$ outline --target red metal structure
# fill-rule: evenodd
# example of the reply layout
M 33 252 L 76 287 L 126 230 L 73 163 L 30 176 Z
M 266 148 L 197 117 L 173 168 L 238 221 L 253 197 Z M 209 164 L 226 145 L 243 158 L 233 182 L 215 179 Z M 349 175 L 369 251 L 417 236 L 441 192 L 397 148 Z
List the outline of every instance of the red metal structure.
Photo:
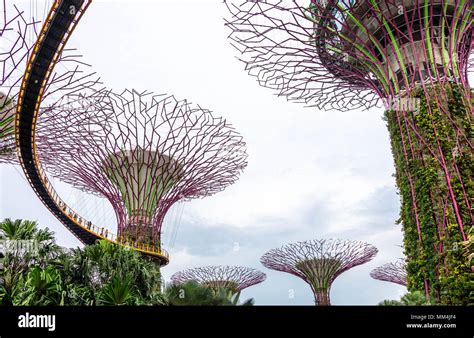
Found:
M 378 280 L 390 282 L 405 286 L 407 285 L 407 280 L 406 263 L 404 259 L 398 259 L 397 261 L 390 263 L 385 264 L 372 270 L 370 274 L 371 277 Z
M 37 146 L 41 162 L 45 164 L 45 170 L 53 176 L 83 191 L 105 197 L 114 208 L 118 227 L 117 242 L 140 243 L 161 249 L 161 234 L 164 217 L 172 205 L 181 200 L 188 200 L 213 195 L 235 182 L 247 163 L 245 145 L 241 137 L 224 119 L 214 117 L 210 111 L 169 96 L 127 90 L 119 94 L 108 91 L 101 91 L 85 98 L 78 98 L 76 102 L 63 105 L 43 113 L 38 132 L 40 137 Z
M 265 274 L 255 269 L 238 266 L 205 266 L 186 270 L 172 274 L 171 281 L 175 284 L 182 284 L 190 281 L 194 281 L 209 287 L 215 292 L 217 292 L 221 289 L 234 293 L 238 293 L 244 289 L 256 284 L 263 282 L 266 278 Z
M 352 241 L 336 239 L 330 239 L 326 240 L 310 240 L 287 245 L 277 249 L 273 249 L 264 254 L 261 258 L 261 263 L 267 268 L 292 274 L 299 277 L 309 284 L 314 294 L 316 305 L 331 305 L 330 300 L 330 292 L 331 286 L 335 279 L 345 271 L 369 261 L 377 254 L 378 250 L 373 246 L 369 244 L 357 241 Z

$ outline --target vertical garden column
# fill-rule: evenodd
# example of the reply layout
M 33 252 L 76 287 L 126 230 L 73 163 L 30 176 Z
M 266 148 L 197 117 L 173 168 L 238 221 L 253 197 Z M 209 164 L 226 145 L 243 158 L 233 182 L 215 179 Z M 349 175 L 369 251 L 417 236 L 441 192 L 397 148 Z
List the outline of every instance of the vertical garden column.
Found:
M 471 104 L 468 100 L 471 91 L 458 85 L 438 84 L 412 90 L 410 100 L 414 109 L 387 110 L 386 115 L 396 170 L 396 178 L 401 198 L 401 209 L 399 222 L 403 225 L 405 250 L 408 260 L 408 290 L 420 290 L 424 288 L 425 279 L 429 284 L 430 295 L 445 304 L 463 304 L 468 303 L 470 268 L 463 256 L 461 243 L 469 232 L 472 224 L 471 206 L 473 195 L 473 184 L 472 121 Z

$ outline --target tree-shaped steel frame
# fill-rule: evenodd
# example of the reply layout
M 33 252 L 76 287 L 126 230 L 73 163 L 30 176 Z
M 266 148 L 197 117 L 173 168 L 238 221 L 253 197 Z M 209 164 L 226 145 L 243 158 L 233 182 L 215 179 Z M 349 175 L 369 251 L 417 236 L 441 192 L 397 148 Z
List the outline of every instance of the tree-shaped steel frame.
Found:
M 242 137 L 222 118 L 214 117 L 210 111 L 191 104 L 184 100 L 178 101 L 174 97 L 127 90 L 119 94 L 103 90 L 85 98 L 80 97 L 63 105 L 59 105 L 43 114 L 39 131 L 38 151 L 48 173 L 84 191 L 107 198 L 115 210 L 118 226 L 118 236 L 133 241 L 143 241 L 156 246 L 161 246 L 161 230 L 164 217 L 171 206 L 179 200 L 205 197 L 217 193 L 236 181 L 241 171 L 245 168 L 247 155 Z
M 371 277 L 378 280 L 390 282 L 405 286 L 407 285 L 407 279 L 406 264 L 405 259 L 400 258 L 397 261 L 385 264 L 372 270 L 370 274 Z
M 408 90 L 427 74 L 417 74 L 421 65 L 401 70 L 397 78 L 395 74 L 411 51 L 401 47 L 407 41 L 419 40 L 433 48 L 433 42 L 441 37 L 435 29 L 440 21 L 446 31 L 442 36 L 449 48 L 442 56 L 445 68 L 423 69 L 429 75 L 430 81 L 449 80 L 468 87 L 467 72 L 473 61 L 471 54 L 473 47 L 472 9 L 467 1 L 441 0 L 387 0 L 380 2 L 369 0 L 299 0 L 235 1 L 225 0 L 226 5 L 231 15 L 226 21 L 226 25 L 231 31 L 229 38 L 236 49 L 242 53 L 241 59 L 246 65 L 246 70 L 258 79 L 261 85 L 277 90 L 278 94 L 292 100 L 302 101 L 311 106 L 327 109 L 343 110 L 377 106 L 381 99 L 390 99 L 404 90 Z M 435 64 L 440 64 L 434 58 L 435 50 L 426 48 L 423 56 Z M 440 8 L 445 8 L 441 12 L 430 10 L 435 4 Z M 453 19 L 453 12 L 457 14 L 452 25 L 442 24 Z M 420 30 L 425 28 L 428 32 L 419 36 Z M 419 57 L 414 63 L 422 61 Z M 363 39 L 358 32 L 363 32 Z
M 175 284 L 182 284 L 190 281 L 194 281 L 210 288 L 215 292 L 217 292 L 221 289 L 234 293 L 237 293 L 248 287 L 261 283 L 266 280 L 266 275 L 258 270 L 246 267 L 238 266 L 204 266 L 202 267 L 193 268 L 172 274 L 171 281 Z
M 330 305 L 330 291 L 333 281 L 341 274 L 351 268 L 365 263 L 369 261 L 377 254 L 378 250 L 372 245 L 363 242 L 337 239 L 320 239 L 318 240 L 311 240 L 289 244 L 280 248 L 270 250 L 261 257 L 261 263 L 267 268 L 292 274 L 301 278 L 309 284 L 314 294 L 316 305 Z
M 229 37 L 232 43 L 241 53 L 241 58 L 250 74 L 256 77 L 261 85 L 272 88 L 281 96 L 324 109 L 345 110 L 374 107 L 383 103 L 386 109 L 385 117 L 391 138 L 392 151 L 395 159 L 397 184 L 401 195 L 401 221 L 405 237 L 405 252 L 407 256 L 408 286 L 410 290 L 424 289 L 427 296 L 434 297 L 448 304 L 463 303 L 468 296 L 449 292 L 454 289 L 455 271 L 461 271 L 467 281 L 470 272 L 461 262 L 458 242 L 467 240 L 467 234 L 473 223 L 472 201 L 474 197 L 472 160 L 473 156 L 472 119 L 474 96 L 468 82 L 468 73 L 473 71 L 474 27 L 474 12 L 471 1 L 459 0 L 296 0 L 238 1 L 234 4 L 227 0 L 227 6 L 231 14 L 226 23 L 231 32 Z

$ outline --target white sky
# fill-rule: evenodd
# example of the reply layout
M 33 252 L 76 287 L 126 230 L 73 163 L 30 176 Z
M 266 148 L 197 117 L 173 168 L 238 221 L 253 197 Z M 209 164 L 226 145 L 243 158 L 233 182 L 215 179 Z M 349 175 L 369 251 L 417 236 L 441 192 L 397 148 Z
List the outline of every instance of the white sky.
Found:
M 244 291 L 243 297 L 254 297 L 257 304 L 313 304 L 309 286 L 294 276 L 266 269 L 259 262 L 260 256 L 269 249 L 299 240 L 336 237 L 363 240 L 378 246 L 379 254 L 373 261 L 345 273 L 335 281 L 331 296 L 334 304 L 375 304 L 384 299 L 397 298 L 405 289 L 394 284 L 372 280 L 369 275 L 371 269 L 402 256 L 402 233 L 394 222 L 398 217 L 399 204 L 393 176 L 394 170 L 387 130 L 381 118 L 383 109 L 349 112 L 323 111 L 288 102 L 275 96 L 271 90 L 259 87 L 255 79 L 245 74 L 244 67 L 236 58 L 237 54 L 226 38 L 229 32 L 223 25 L 227 10 L 220 0 L 142 1 L 93 1 L 67 46 L 76 48 L 101 76 L 105 85 L 117 90 L 126 88 L 172 94 L 180 99 L 185 98 L 226 118 L 243 136 L 248 145 L 249 165 L 237 183 L 213 197 L 190 202 L 186 205 L 176 241 L 171 254 L 171 263 L 161 271 L 166 278 L 179 269 L 209 264 L 235 264 L 255 267 L 268 274 L 267 282 Z M 66 246 L 81 245 L 44 207 L 27 184 L 19 168 L 3 165 L 0 169 L 1 180 L 0 217 L 35 219 L 56 232 L 60 244 Z

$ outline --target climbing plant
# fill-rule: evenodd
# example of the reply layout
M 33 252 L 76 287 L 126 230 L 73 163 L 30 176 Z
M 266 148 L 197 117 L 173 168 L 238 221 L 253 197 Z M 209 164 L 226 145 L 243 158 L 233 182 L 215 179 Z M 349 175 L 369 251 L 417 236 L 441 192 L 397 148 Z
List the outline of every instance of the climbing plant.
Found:
M 465 258 L 465 251 L 460 243 L 466 240 L 466 235 L 471 228 L 473 216 L 471 211 L 474 184 L 473 180 L 472 121 L 473 94 L 469 90 L 454 84 L 440 84 L 412 90 L 408 99 L 415 103 L 412 109 L 386 110 L 385 117 L 391 138 L 391 144 L 396 170 L 396 179 L 401 201 L 400 217 L 397 222 L 403 227 L 405 253 L 408 259 L 407 270 L 408 289 L 412 291 L 425 290 L 425 296 L 432 297 L 440 304 L 460 305 L 468 303 L 472 285 L 472 273 L 470 265 Z

